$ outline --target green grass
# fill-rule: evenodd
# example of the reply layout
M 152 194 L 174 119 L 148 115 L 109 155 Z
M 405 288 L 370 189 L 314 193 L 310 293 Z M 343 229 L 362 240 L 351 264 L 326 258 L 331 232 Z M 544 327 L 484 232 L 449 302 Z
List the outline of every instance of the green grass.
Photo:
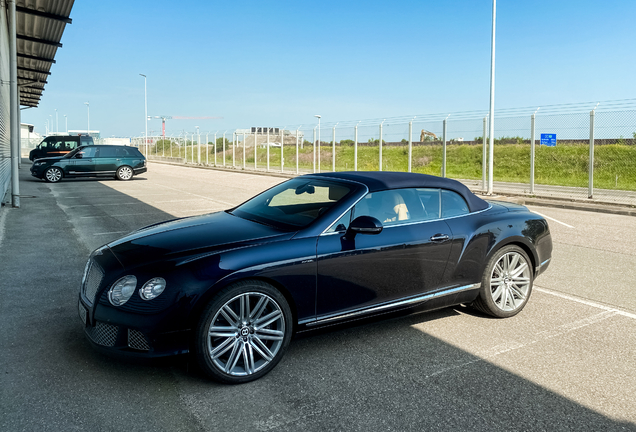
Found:
M 589 148 L 587 142 L 553 147 L 535 146 L 535 184 L 588 187 Z M 603 189 L 636 190 L 636 146 L 615 144 L 595 146 L 594 165 L 594 187 Z M 530 146 L 526 144 L 495 145 L 494 154 L 494 181 L 529 183 L 530 173 Z M 452 144 L 447 146 L 447 176 L 451 178 L 482 179 L 482 146 Z M 412 171 L 426 174 L 441 175 L 443 149 L 441 145 L 413 146 Z M 408 171 L 408 146 L 393 147 L 385 146 L 383 150 L 383 171 Z M 379 146 L 358 146 L 358 171 L 374 171 L 379 169 Z M 336 171 L 354 170 L 354 146 L 336 146 Z M 314 146 L 308 145 L 299 150 L 299 169 L 312 171 Z M 294 172 L 296 165 L 296 146 L 287 144 L 284 149 L 285 171 Z M 330 145 L 322 145 L 320 155 L 321 171 L 332 171 L 332 149 Z M 279 171 L 281 166 L 281 148 L 270 147 L 269 166 L 272 171 Z M 173 156 L 183 157 L 191 161 L 193 150 L 195 162 L 197 161 L 197 149 L 192 147 L 180 148 L 173 146 Z M 217 165 L 223 165 L 223 156 L 227 165 L 232 165 L 232 149 L 228 146 L 224 155 L 221 148 L 217 149 Z M 257 147 L 257 169 L 267 168 L 267 148 Z M 254 148 L 247 147 L 246 168 L 254 168 Z M 238 167 L 243 165 L 243 147 L 237 146 L 235 156 L 235 162 Z M 213 146 L 209 146 L 209 163 L 214 164 Z M 205 147 L 202 145 L 202 161 L 205 162 Z M 171 154 L 166 145 L 166 157 Z M 161 155 L 161 148 L 156 154 Z

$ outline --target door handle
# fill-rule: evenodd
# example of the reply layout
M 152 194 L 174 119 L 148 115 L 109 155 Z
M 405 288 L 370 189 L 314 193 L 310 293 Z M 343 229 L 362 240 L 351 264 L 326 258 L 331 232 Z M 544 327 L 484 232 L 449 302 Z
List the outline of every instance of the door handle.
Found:
M 449 239 L 449 236 L 445 234 L 436 234 L 431 237 L 430 238 L 431 241 L 437 242 L 441 242 L 445 241 Z

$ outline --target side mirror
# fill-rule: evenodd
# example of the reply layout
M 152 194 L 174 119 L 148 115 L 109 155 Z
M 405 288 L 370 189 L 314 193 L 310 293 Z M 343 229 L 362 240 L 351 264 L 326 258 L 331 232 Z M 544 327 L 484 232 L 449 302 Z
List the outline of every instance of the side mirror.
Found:
M 82 157 L 83 159 L 83 154 L 81 153 L 77 153 L 75 156 L 75 158 L 81 159 Z
M 346 239 L 352 239 L 358 234 L 369 234 L 373 235 L 381 233 L 383 229 L 382 223 L 376 218 L 369 216 L 360 216 L 352 221 L 345 235 Z

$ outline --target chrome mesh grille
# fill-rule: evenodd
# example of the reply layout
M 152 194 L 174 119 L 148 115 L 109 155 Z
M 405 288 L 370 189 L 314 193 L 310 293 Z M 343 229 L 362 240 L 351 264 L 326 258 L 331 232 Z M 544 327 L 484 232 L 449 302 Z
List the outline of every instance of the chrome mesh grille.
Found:
M 148 351 L 150 347 L 144 335 L 139 330 L 128 329 L 128 347 L 139 350 Z
M 94 302 L 96 293 L 100 285 L 104 275 L 104 273 L 100 266 L 94 261 L 91 260 L 86 278 L 85 277 L 84 289 L 84 293 L 88 300 L 92 303 Z
M 111 347 L 115 345 L 117 338 L 119 328 L 116 326 L 100 322 L 96 322 L 96 326 L 87 328 L 86 330 L 89 336 L 96 344 Z

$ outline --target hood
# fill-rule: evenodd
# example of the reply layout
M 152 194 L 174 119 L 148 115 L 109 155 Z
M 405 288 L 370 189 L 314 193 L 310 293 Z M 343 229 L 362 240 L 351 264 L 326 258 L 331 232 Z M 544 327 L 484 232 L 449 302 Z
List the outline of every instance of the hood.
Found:
M 38 158 L 33 161 L 34 163 L 37 162 L 53 162 L 58 161 L 64 158 L 64 156 L 61 156 L 57 157 L 52 157 Z
M 146 227 L 108 244 L 109 247 L 124 267 L 135 266 L 164 259 L 175 259 L 201 254 L 208 254 L 218 251 L 255 244 L 286 239 L 293 236 L 295 232 L 287 232 L 234 216 L 225 212 L 219 212 L 205 215 L 178 219 Z

